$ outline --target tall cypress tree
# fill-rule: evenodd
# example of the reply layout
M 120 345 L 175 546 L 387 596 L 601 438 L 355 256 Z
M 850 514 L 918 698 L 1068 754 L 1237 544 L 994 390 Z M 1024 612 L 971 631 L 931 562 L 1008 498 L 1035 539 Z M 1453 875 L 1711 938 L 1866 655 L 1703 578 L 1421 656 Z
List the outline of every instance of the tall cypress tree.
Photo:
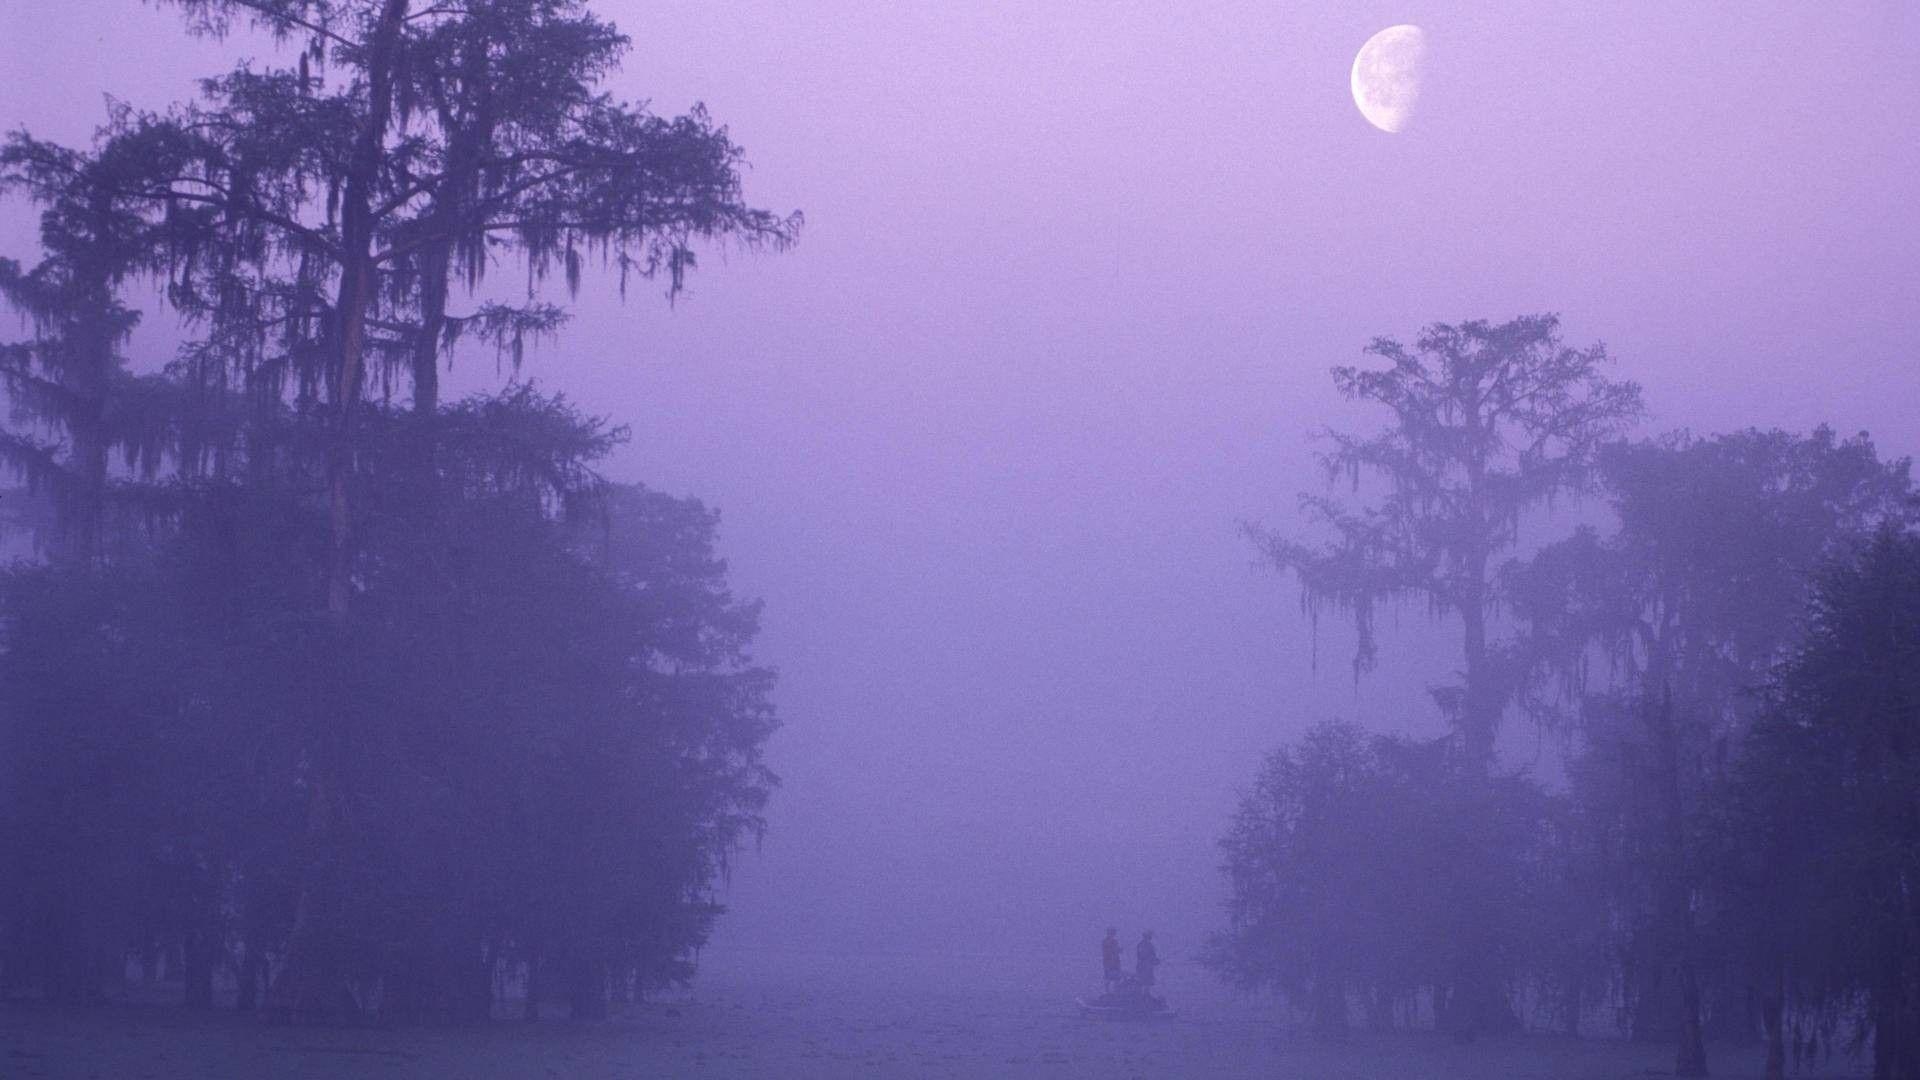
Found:
M 1274 566 L 1297 576 L 1309 612 L 1328 604 L 1352 618 L 1357 629 L 1356 678 L 1376 659 L 1372 620 L 1379 604 L 1423 600 L 1434 614 L 1459 618 L 1462 629 L 1460 683 L 1434 692 L 1453 729 L 1459 766 L 1491 784 L 1495 734 L 1517 682 L 1489 623 L 1507 605 L 1495 560 L 1515 546 L 1522 516 L 1554 497 L 1586 487 L 1595 450 L 1639 418 L 1639 387 L 1606 377 L 1607 354 L 1600 344 L 1579 350 L 1561 342 L 1557 316 L 1538 314 L 1496 324 L 1481 321 L 1427 326 L 1410 348 L 1393 339 L 1377 338 L 1366 351 L 1387 361 L 1386 368 L 1335 367 L 1335 385 L 1349 398 L 1383 406 L 1391 413 L 1388 427 L 1373 435 L 1331 433 L 1333 448 L 1322 458 L 1329 478 L 1376 482 L 1381 489 L 1373 504 L 1352 508 L 1326 496 L 1301 496 L 1306 516 L 1329 537 L 1302 540 L 1276 530 L 1250 526 L 1250 534 Z M 1447 1023 L 1462 1035 L 1511 1022 L 1511 1012 L 1492 969 L 1472 950 L 1464 950 L 1452 974 Z
M 1790 646 L 1815 573 L 1825 559 L 1905 510 L 1911 489 L 1906 461 L 1882 462 L 1866 437 L 1842 441 L 1824 427 L 1809 436 L 1752 430 L 1701 439 L 1683 434 L 1605 448 L 1598 460 L 1598 477 L 1620 524 L 1611 537 L 1588 529 L 1544 549 L 1508 578 L 1524 631 L 1517 651 L 1535 672 L 1574 690 L 1580 750 L 1573 769 L 1583 812 L 1605 837 L 1613 856 L 1602 870 L 1623 940 L 1632 1028 L 1638 1038 L 1675 1038 L 1678 1075 L 1706 1074 L 1702 997 L 1709 933 L 1703 846 L 1712 796 L 1754 710 L 1755 690 Z M 1613 678 L 1589 687 L 1583 682 L 1591 648 L 1603 652 Z M 1736 999 L 1745 987 L 1723 986 Z
M 1331 537 L 1305 540 L 1257 526 L 1249 531 L 1274 566 L 1297 575 L 1310 612 L 1328 604 L 1353 619 L 1358 637 L 1354 661 L 1356 676 L 1374 661 L 1373 617 L 1380 603 L 1421 600 L 1436 614 L 1457 617 L 1462 626 L 1461 683 L 1438 694 L 1469 760 L 1482 768 L 1492 761 L 1495 733 L 1514 686 L 1488 623 L 1508 602 L 1497 577 L 1498 559 L 1515 546 L 1521 517 L 1550 499 L 1585 487 L 1596 449 L 1639 418 L 1639 388 L 1605 376 L 1608 355 L 1600 344 L 1581 350 L 1562 344 L 1556 315 L 1537 315 L 1496 324 L 1480 321 L 1428 326 L 1410 348 L 1393 339 L 1377 338 L 1365 351 L 1388 362 L 1386 368 L 1335 367 L 1335 384 L 1347 398 L 1384 406 L 1391 414 L 1387 428 L 1373 435 L 1329 433 L 1334 446 L 1322 459 L 1329 477 L 1374 482 L 1382 489 L 1374 503 L 1354 509 L 1326 496 L 1302 495 L 1305 514 Z
M 481 335 L 517 356 L 525 340 L 560 323 L 558 308 L 536 301 L 449 313 L 453 285 L 472 285 L 503 250 L 523 258 L 531 286 L 556 270 L 575 288 L 594 257 L 621 278 L 664 276 L 670 293 L 681 289 L 703 242 L 781 248 L 794 240 L 800 220 L 747 206 L 740 186 L 741 150 L 700 108 L 670 120 L 612 98 L 598 87 L 626 48 L 626 39 L 575 0 L 474 0 L 454 6 L 404 0 L 177 0 L 195 30 L 218 34 L 245 20 L 300 48 L 296 62 L 209 79 L 199 103 L 158 114 L 115 109 L 99 153 L 139 165 L 107 176 L 106 196 L 146 222 L 170 302 L 206 330 L 196 363 L 236 375 L 255 395 L 289 394 L 301 408 L 327 415 L 325 466 L 328 535 L 323 607 L 345 634 L 357 580 L 356 493 L 378 479 L 369 470 L 421 468 L 432 455 L 431 437 L 403 456 L 369 454 L 361 431 L 367 396 L 410 377 L 417 410 L 435 412 L 442 350 L 460 336 Z M 323 724 L 308 734 L 309 855 L 295 931 L 288 1002 L 330 995 L 338 977 L 315 966 L 327 950 L 309 947 L 313 908 L 338 906 L 321 859 L 341 798 L 336 772 L 356 753 L 343 724 Z M 23 182 L 44 198 L 75 181 L 80 155 L 18 133 L 7 144 Z
M 155 466 L 170 418 L 152 411 L 155 380 L 137 380 L 128 372 L 122 348 L 140 318 L 119 296 L 125 279 L 148 262 L 150 228 L 114 191 L 112 158 L 67 151 L 51 152 L 57 166 L 14 148 L 0 152 L 0 185 L 29 189 L 44 206 L 39 227 L 43 258 L 30 269 L 11 259 L 0 259 L 0 298 L 19 312 L 32 332 L 30 338 L 0 345 L 0 370 L 13 422 L 0 432 L 0 455 L 34 487 L 50 495 L 54 514 L 50 548 L 56 560 L 85 565 L 101 557 L 108 509 L 112 449 L 121 447 L 135 464 Z

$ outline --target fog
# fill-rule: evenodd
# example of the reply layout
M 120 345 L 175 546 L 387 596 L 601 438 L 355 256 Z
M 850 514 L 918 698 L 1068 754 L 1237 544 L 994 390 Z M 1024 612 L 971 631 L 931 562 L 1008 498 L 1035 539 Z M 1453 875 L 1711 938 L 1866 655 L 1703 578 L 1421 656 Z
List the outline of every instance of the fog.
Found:
M 1458 668 L 1458 625 L 1412 602 L 1383 614 L 1379 668 L 1354 678 L 1352 625 L 1332 612 L 1309 621 L 1295 580 L 1268 565 L 1242 525 L 1298 529 L 1297 494 L 1327 491 L 1318 432 L 1377 428 L 1378 408 L 1341 399 L 1328 373 L 1380 334 L 1410 341 L 1425 324 L 1557 311 L 1568 344 L 1606 343 L 1613 376 L 1641 383 L 1650 415 L 1634 431 L 1869 430 L 1888 460 L 1920 450 L 1911 411 L 1920 391 L 1911 334 L 1920 294 L 1919 18 L 1907 5 L 1448 5 L 1126 4 L 600 3 L 593 7 L 634 39 L 608 89 L 672 116 L 701 101 L 746 151 L 749 202 L 806 216 L 797 246 L 779 254 L 705 250 L 683 296 L 590 273 L 558 340 L 531 349 L 519 374 L 633 430 L 605 471 L 716 507 L 733 589 L 766 602 L 754 656 L 780 672 L 767 762 L 780 777 L 762 840 L 733 858 L 712 950 L 794 948 L 846 953 L 1028 953 L 1090 966 L 1101 928 L 1156 928 L 1165 955 L 1189 960 L 1225 921 L 1219 838 L 1264 754 L 1324 720 L 1348 719 L 1375 733 L 1438 736 L 1447 730 L 1427 691 Z M 77 144 L 104 118 L 103 95 L 158 109 L 240 56 L 283 57 L 265 38 L 187 39 L 173 9 L 28 0 L 0 15 L 0 122 Z M 1354 110 L 1346 83 L 1355 48 L 1377 29 L 1404 21 L 1430 32 L 1432 78 L 1418 123 L 1399 136 L 1372 129 Z M 1562 742 L 1510 714 L 1500 753 L 1557 784 Z M 446 397 L 498 388 L 504 377 L 490 349 L 457 351 Z M 35 209 L 11 198 L 0 209 L 0 250 L 26 260 L 35 247 Z M 154 308 L 129 353 L 147 371 L 188 332 Z M 1591 499 L 1528 521 L 1530 538 L 1609 518 Z M 487 286 L 511 298 L 520 282 L 509 261 Z

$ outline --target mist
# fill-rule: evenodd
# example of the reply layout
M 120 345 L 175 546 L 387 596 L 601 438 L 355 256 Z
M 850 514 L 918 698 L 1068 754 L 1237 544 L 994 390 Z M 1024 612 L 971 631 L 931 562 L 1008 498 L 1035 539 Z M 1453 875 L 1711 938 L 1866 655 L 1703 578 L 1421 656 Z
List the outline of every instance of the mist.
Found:
M 1344 8 L 1228 3 L 1204 10 L 1067 2 L 1014 11 L 869 4 L 602 3 L 587 6 L 632 39 L 598 88 L 672 118 L 702 103 L 740 158 L 741 205 L 803 219 L 790 247 L 699 236 L 685 290 L 619 277 L 588 254 L 577 295 L 555 275 L 532 290 L 568 314 L 515 365 L 475 336 L 447 348 L 439 398 L 450 404 L 522 383 L 631 433 L 591 466 L 604 479 L 718 510 L 711 543 L 733 598 L 762 601 L 749 662 L 778 673 L 768 698 L 779 724 L 756 750 L 779 782 L 714 874 L 709 898 L 726 909 L 702 934 L 686 1006 L 806 991 L 805 1023 L 829 1025 L 820 986 L 876 1002 L 938 982 L 1016 992 L 1076 1023 L 1075 997 L 1097 993 L 1100 933 L 1154 929 L 1178 1023 L 1209 1016 L 1306 1043 L 1314 1006 L 1282 976 L 1220 962 L 1237 888 L 1226 840 L 1273 755 L 1334 724 L 1419 746 L 1459 733 L 1433 692 L 1465 680 L 1460 614 L 1412 594 L 1380 597 L 1374 666 L 1355 672 L 1356 624 L 1340 603 L 1305 605 L 1309 575 L 1260 544 L 1260 533 L 1337 546 L 1301 494 L 1377 506 L 1390 480 L 1326 475 L 1329 431 L 1371 436 L 1392 424 L 1391 409 L 1341 393 L 1330 368 L 1381 364 L 1363 350 L 1380 336 L 1413 346 L 1427 327 L 1556 313 L 1559 344 L 1605 350 L 1604 379 L 1638 385 L 1642 409 L 1595 445 L 1745 432 L 1871 434 L 1872 459 L 1893 473 L 1915 449 L 1912 313 L 1920 308 L 1920 143 L 1900 134 L 1920 95 L 1920 25 L 1905 6 L 1692 8 L 1640 3 L 1564 12 L 1523 4 Z M 26 3 L 0 15 L 0 121 L 39 140 L 86 148 L 114 102 L 161 111 L 244 59 L 262 71 L 296 63 L 304 36 L 278 41 L 242 17 L 224 38 L 186 35 L 180 5 Z M 1356 48 L 1395 22 L 1425 27 L 1431 46 L 1419 116 L 1402 134 L 1377 131 L 1355 110 L 1347 79 Z M 1586 529 L 1614 538 L 1631 519 L 1629 474 L 1595 466 L 1580 485 L 1525 506 L 1496 563 L 1530 559 Z M 1567 796 L 1597 736 L 1514 699 L 1497 709 L 1496 770 Z M 122 299 L 144 314 L 122 351 L 130 371 L 154 376 L 208 331 L 145 273 L 128 273 Z M 908 1039 L 898 1060 L 849 1059 L 819 1075 L 972 1075 L 1093 1073 L 1107 1058 L 1049 1062 L 1032 1047 L 937 1069 Z M 1811 544 L 1757 685 L 1792 650 L 1820 568 L 1905 509 L 1897 495 Z M 42 257 L 41 203 L 17 182 L 0 205 L 0 253 L 30 267 Z M 1127 1063 L 1145 1073 L 1208 1074 L 1166 1045 L 1216 1045 L 1226 1031 L 1157 1038 L 1125 1027 Z M 503 248 L 460 308 L 528 300 L 525 254 Z M 1502 606 L 1491 615 L 1495 642 L 1529 640 L 1550 614 Z M 1611 1018 L 1593 1027 L 1670 1068 L 1673 1050 Z M 1514 1074 L 1487 1050 L 1447 1061 L 1445 1076 Z M 1430 991 L 1406 1021 L 1453 1048 Z M 1758 1017 L 1724 1074 L 1760 1073 Z M 673 1018 L 644 1013 L 635 1039 L 670 1039 Z M 63 1076 L 59 1035 L 46 1035 L 35 1067 Z M 13 539 L 26 562 L 46 561 L 45 546 Z M 8 1015 L 7 1041 L 43 1038 Z M 34 337 L 25 314 L 0 341 Z M 404 372 L 388 404 L 412 400 Z

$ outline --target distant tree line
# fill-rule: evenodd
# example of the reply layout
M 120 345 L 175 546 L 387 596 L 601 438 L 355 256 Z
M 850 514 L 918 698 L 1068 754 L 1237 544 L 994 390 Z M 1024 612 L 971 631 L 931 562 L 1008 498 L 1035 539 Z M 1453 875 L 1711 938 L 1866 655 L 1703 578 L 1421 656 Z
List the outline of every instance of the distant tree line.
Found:
M 679 290 L 702 242 L 784 248 L 799 224 L 743 203 L 740 151 L 702 111 L 665 119 L 600 91 L 627 40 L 575 0 L 178 0 L 191 30 L 217 34 L 244 20 L 289 45 L 294 61 L 208 78 L 201 100 L 156 114 L 116 105 L 92 146 L 74 149 L 15 133 L 0 148 L 0 185 L 41 207 L 41 259 L 0 262 L 0 298 L 20 314 L 25 336 L 0 345 L 0 377 L 10 410 L 0 454 L 25 484 L 4 503 L 40 553 L 0 574 L 0 990 L 72 1002 L 101 1000 L 136 960 L 150 973 L 171 956 L 189 1005 L 209 1007 L 231 987 L 238 1007 L 284 1017 L 486 1018 L 510 972 L 591 1017 L 613 996 L 684 980 L 717 914 L 713 889 L 731 851 L 758 832 L 773 783 L 760 752 L 774 725 L 770 673 L 750 659 L 759 607 L 733 596 L 714 548 L 717 516 L 697 502 L 605 480 L 597 470 L 626 432 L 525 384 L 447 404 L 438 378 L 462 341 L 480 342 L 517 369 L 527 344 L 558 332 L 565 315 L 534 288 L 555 271 L 575 290 L 590 264 Z M 135 374 L 124 354 L 139 318 L 124 296 L 151 281 L 192 334 L 163 370 Z M 481 279 L 508 259 L 527 269 L 526 303 L 485 300 Z
M 1222 842 L 1231 892 L 1228 928 L 1213 941 L 1214 964 L 1243 985 L 1276 988 L 1330 1033 L 1363 1016 L 1372 1025 L 1433 1024 L 1461 1037 L 1518 1026 L 1528 1010 L 1573 1031 L 1602 1009 L 1633 1038 L 1674 1041 L 1678 1075 L 1706 1076 L 1708 1037 L 1766 1040 L 1769 1077 L 1838 1049 L 1871 1047 L 1876 1079 L 1920 1078 L 1920 532 L 1907 461 L 1881 461 L 1869 439 L 1762 431 L 1625 439 L 1641 410 L 1638 388 L 1606 377 L 1604 349 L 1566 347 L 1552 316 L 1428 327 L 1411 348 L 1383 338 L 1369 348 L 1386 366 L 1335 369 L 1346 395 L 1388 409 L 1387 428 L 1373 436 L 1334 435 L 1326 466 L 1371 501 L 1302 497 L 1325 538 L 1305 541 L 1257 526 L 1250 533 L 1276 565 L 1297 575 L 1310 614 L 1331 605 L 1359 627 L 1355 677 L 1379 661 L 1371 622 L 1379 605 L 1410 597 L 1463 626 L 1460 675 L 1432 692 L 1451 734 L 1433 741 L 1371 735 L 1348 723 L 1322 723 L 1266 758 Z M 1541 723 L 1566 747 L 1564 781 L 1547 785 L 1498 759 L 1495 734 L 1510 715 Z M 1612 524 L 1541 538 L 1542 505 L 1579 495 L 1598 496 Z

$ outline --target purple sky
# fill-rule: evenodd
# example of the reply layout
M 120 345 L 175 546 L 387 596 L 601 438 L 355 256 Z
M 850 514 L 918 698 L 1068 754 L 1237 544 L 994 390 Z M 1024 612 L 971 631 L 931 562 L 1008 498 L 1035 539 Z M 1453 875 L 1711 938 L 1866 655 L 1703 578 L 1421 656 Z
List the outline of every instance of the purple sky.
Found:
M 1891 454 L 1920 450 L 1914 315 L 1920 308 L 1920 17 L 1899 3 L 1694 5 L 1380 4 L 1156 4 L 748 3 L 597 3 L 636 40 L 615 91 L 673 113 L 701 99 L 749 150 L 755 201 L 808 214 L 801 246 L 783 257 L 708 258 L 679 307 L 590 285 L 561 344 L 531 358 L 526 372 L 635 428 L 615 472 L 718 504 L 739 586 L 769 601 L 762 656 L 783 670 L 774 764 L 786 777 L 764 850 L 737 868 L 731 938 L 881 949 L 911 938 L 1057 940 L 1107 923 L 1159 925 L 1179 952 L 1217 922 L 1211 843 L 1260 752 L 1314 719 L 1341 714 L 1389 731 L 1434 729 L 1421 687 L 1447 670 L 1446 635 L 1409 611 L 1376 677 L 1352 687 L 1341 628 L 1324 626 L 1317 673 L 1291 584 L 1255 568 L 1237 521 L 1287 521 L 1296 491 L 1316 485 L 1309 433 L 1327 423 L 1373 422 L 1336 399 L 1326 373 L 1376 334 L 1411 336 L 1423 322 L 1559 310 L 1573 343 L 1603 339 L 1647 391 L 1656 426 L 1871 429 Z M 0 17 L 0 123 L 77 141 L 102 117 L 101 91 L 156 107 L 258 44 L 187 40 L 174 14 L 119 0 L 14 0 Z M 1367 126 L 1348 97 L 1347 68 L 1368 35 L 1399 21 L 1428 29 L 1434 70 L 1419 122 L 1399 136 Z M 31 216 L 0 206 L 0 253 L 31 255 Z M 491 357 L 463 357 L 453 390 L 495 385 Z M 1507 748 L 1525 761 L 1535 738 L 1516 731 Z

